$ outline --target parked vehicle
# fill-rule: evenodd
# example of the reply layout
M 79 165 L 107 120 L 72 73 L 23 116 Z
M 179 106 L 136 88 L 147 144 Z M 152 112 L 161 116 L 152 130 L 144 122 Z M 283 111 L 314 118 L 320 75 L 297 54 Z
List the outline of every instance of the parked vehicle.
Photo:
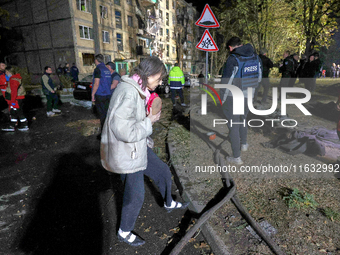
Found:
M 79 81 L 74 82 L 73 88 L 74 87 L 73 95 L 75 99 L 80 100 L 87 100 L 91 101 L 91 93 L 93 77 L 92 75 L 88 75 Z
M 192 78 L 190 74 L 184 74 L 185 78 L 185 82 L 184 87 L 190 87 L 191 85 L 191 78 Z
M 168 76 L 167 76 L 162 80 L 162 84 L 157 87 L 155 92 L 159 94 L 166 94 L 170 93 L 170 86 L 168 84 Z

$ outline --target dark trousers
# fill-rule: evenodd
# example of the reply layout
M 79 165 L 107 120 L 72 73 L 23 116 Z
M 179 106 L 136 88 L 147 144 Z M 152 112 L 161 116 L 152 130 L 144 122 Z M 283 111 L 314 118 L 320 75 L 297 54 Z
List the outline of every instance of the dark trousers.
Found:
M 241 148 L 241 144 L 246 144 L 247 142 L 247 120 L 246 120 L 249 110 L 247 102 L 247 98 L 244 98 L 244 114 L 242 115 L 234 115 L 233 112 L 233 98 L 232 96 L 228 96 L 226 102 L 223 104 L 222 108 L 225 115 L 228 121 L 227 125 L 229 129 L 229 137 L 231 144 L 233 155 L 234 158 L 240 157 L 241 153 L 240 146 Z
M 256 87 L 254 98 L 254 102 L 258 101 L 257 100 L 258 93 L 262 85 L 263 89 L 263 93 L 261 102 L 264 103 L 266 103 L 267 98 L 269 90 L 270 85 L 269 80 L 269 78 L 263 78 L 261 82 L 257 88 Z
M 131 231 L 133 230 L 138 216 L 143 204 L 145 191 L 144 186 L 144 175 L 145 175 L 154 181 L 154 182 L 158 187 L 161 194 L 167 206 L 171 205 L 172 198 L 171 193 L 171 184 L 172 186 L 171 173 L 169 168 L 148 146 L 147 151 L 147 158 L 148 162 L 147 167 L 145 170 L 134 173 L 128 174 L 120 174 L 121 178 L 124 184 L 124 190 L 122 211 L 121 216 L 120 229 L 124 231 Z
M 22 122 L 26 120 L 26 119 L 23 113 L 23 99 L 17 99 L 17 103 L 18 101 L 19 108 L 11 108 L 10 112 L 11 120 L 11 122 L 14 118 L 15 119 Z
M 56 93 L 52 93 L 48 92 L 50 93 L 46 94 L 47 104 L 47 112 L 52 111 L 52 108 L 55 109 L 59 108 L 58 107 L 58 103 L 59 99 L 57 94 Z
M 171 99 L 173 104 L 175 104 L 175 101 L 176 93 L 178 93 L 181 101 L 181 103 L 185 103 L 184 102 L 183 90 L 181 89 L 170 89 L 171 93 Z
M 304 81 L 305 84 L 305 88 L 311 92 L 314 92 L 316 87 L 316 78 L 305 78 Z
M 109 106 L 111 97 L 111 95 L 105 96 L 95 95 L 95 100 L 97 112 L 98 113 L 101 125 L 101 129 L 102 129 L 104 124 Z

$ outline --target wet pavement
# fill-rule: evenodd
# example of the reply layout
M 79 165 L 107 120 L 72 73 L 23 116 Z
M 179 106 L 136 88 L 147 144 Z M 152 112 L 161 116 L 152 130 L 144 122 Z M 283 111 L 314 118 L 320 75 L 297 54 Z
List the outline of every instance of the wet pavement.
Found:
M 65 103 L 61 106 L 62 114 L 48 119 L 44 108 L 30 108 L 26 112 L 30 119 L 30 131 L 24 132 L 0 133 L 0 188 L 0 254 L 168 254 L 193 221 L 189 211 L 175 211 L 169 214 L 165 212 L 161 198 L 151 181 L 145 179 L 146 187 L 145 201 L 134 231 L 146 240 L 146 244 L 141 247 L 135 248 L 118 242 L 116 235 L 121 210 L 122 185 L 118 176 L 107 172 L 100 166 L 99 143 L 97 136 L 99 123 L 94 116 L 92 111 L 83 107 Z M 204 241 L 200 234 L 195 240 L 187 245 L 181 254 L 206 254 L 207 250 L 196 248 Z M 183 202 L 175 185 L 173 185 L 173 196 Z M 6 116 L 0 115 L 0 126 L 4 121 Z M 31 98 L 32 104 L 41 105 Z

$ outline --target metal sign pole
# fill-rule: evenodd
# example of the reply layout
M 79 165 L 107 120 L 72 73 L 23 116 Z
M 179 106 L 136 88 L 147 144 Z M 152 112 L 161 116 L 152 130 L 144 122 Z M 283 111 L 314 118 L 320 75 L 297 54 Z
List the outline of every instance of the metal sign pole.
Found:
M 208 51 L 206 51 L 206 68 L 205 79 L 206 77 L 205 82 L 207 85 L 208 83 Z

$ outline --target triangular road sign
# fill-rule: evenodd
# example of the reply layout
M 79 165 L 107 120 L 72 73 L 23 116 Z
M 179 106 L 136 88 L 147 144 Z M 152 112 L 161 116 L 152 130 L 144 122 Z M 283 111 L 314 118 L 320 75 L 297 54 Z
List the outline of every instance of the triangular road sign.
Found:
M 196 22 L 195 25 L 207 28 L 216 28 L 220 27 L 220 26 L 216 18 L 209 5 L 207 3 L 200 17 Z
M 200 41 L 196 46 L 197 49 L 205 51 L 217 51 L 219 50 L 211 35 L 207 29 L 206 29 Z

